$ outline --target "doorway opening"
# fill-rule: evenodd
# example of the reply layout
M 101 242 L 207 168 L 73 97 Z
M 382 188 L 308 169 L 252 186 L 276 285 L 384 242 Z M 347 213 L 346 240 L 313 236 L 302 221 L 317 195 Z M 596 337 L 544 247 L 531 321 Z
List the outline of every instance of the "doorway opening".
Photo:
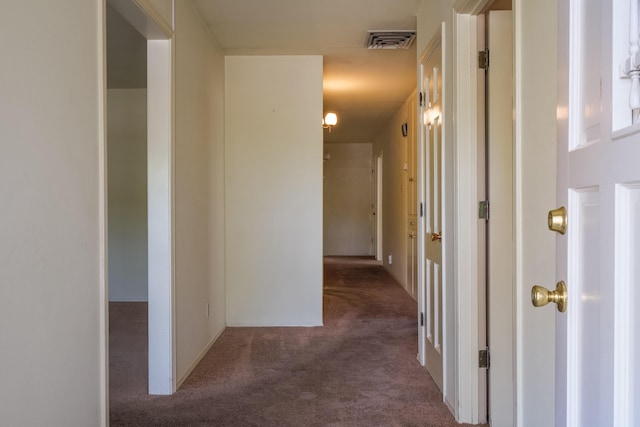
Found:
M 373 223 L 376 213 L 374 209 L 375 203 L 371 189 L 374 184 L 374 178 L 375 168 L 372 168 L 372 143 L 351 143 L 333 142 L 324 144 L 323 189 L 323 256 L 361 256 L 371 257 L 375 256 Z
M 137 380 L 135 384 L 146 384 L 148 394 L 172 394 L 176 388 L 174 334 L 173 281 L 173 170 L 172 60 L 170 32 L 158 25 L 131 0 L 110 0 L 106 6 L 107 82 L 107 164 L 105 180 L 108 184 L 107 201 L 108 256 L 106 262 L 109 271 L 108 298 L 112 315 L 109 323 L 114 329 L 109 352 L 110 382 L 126 388 L 131 375 L 145 375 L 145 381 Z M 117 353 L 118 346 L 135 347 L 136 360 L 122 360 Z M 137 329 L 124 335 L 129 341 L 118 341 L 117 331 L 133 327 Z
M 147 326 L 148 306 L 148 270 L 147 155 L 147 85 L 146 40 L 113 7 L 106 5 L 107 67 L 107 183 L 109 336 L 109 357 L 110 395 L 122 395 L 128 390 L 145 394 L 147 390 L 136 390 L 148 384 L 148 331 Z M 121 358 L 125 348 L 132 357 Z

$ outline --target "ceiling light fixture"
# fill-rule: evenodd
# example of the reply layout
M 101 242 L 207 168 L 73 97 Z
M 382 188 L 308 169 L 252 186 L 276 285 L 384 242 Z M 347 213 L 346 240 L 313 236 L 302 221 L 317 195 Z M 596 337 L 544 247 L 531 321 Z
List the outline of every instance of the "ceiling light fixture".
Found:
M 329 129 L 329 133 L 331 133 L 332 126 L 335 126 L 337 123 L 337 116 L 335 113 L 329 112 L 331 113 L 327 113 L 323 119 L 322 124 L 323 128 L 328 129 Z

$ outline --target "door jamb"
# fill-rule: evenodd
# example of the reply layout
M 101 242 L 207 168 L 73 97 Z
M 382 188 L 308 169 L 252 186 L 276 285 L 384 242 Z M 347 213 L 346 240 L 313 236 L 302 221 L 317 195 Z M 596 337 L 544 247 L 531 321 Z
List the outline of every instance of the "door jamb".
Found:
M 99 221 L 99 284 L 100 294 L 99 316 L 100 328 L 99 332 L 100 394 L 100 427 L 107 427 L 109 423 L 109 310 L 108 287 L 108 220 L 107 155 L 107 120 L 106 113 L 107 107 L 106 54 L 106 3 L 102 1 L 99 5 L 97 24 L 97 29 L 99 40 L 97 48 L 98 89 L 98 155 Z

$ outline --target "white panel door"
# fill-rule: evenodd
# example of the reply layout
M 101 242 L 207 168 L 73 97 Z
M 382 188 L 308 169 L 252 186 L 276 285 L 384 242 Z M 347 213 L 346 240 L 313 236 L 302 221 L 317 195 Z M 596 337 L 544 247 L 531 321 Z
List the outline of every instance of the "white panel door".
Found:
M 421 111 L 420 154 L 422 155 L 420 173 L 420 188 L 423 193 L 420 198 L 424 203 L 419 231 L 424 233 L 420 241 L 423 246 L 421 251 L 422 275 L 419 292 L 421 315 L 419 321 L 419 347 L 421 360 L 441 390 L 443 389 L 443 329 L 442 238 L 447 237 L 442 235 L 442 160 L 443 156 L 442 133 L 442 60 L 441 38 L 438 34 L 420 63 L 421 77 L 421 91 L 423 99 Z
M 640 315 L 636 314 L 640 299 L 640 125 L 631 123 L 632 111 L 629 104 L 630 81 L 622 82 L 616 57 L 629 51 L 629 14 L 631 0 L 561 0 L 559 4 L 558 27 L 559 52 L 558 93 L 558 205 L 566 206 L 568 214 L 567 234 L 557 236 L 557 280 L 566 281 L 568 292 L 567 313 L 557 313 L 556 326 L 556 426 L 640 426 Z M 614 132 L 612 123 L 622 121 L 616 114 L 624 114 L 628 125 L 619 126 Z M 626 34 L 626 42 L 614 44 L 618 31 Z M 626 86 L 627 94 L 623 98 L 614 94 L 621 85 Z M 620 9 L 626 10 L 623 21 L 612 17 L 620 14 Z
M 487 198 L 490 202 L 490 217 L 487 230 L 488 251 L 487 258 L 487 291 L 488 334 L 487 341 L 490 351 L 491 366 L 489 370 L 489 420 L 492 427 L 513 426 L 515 417 L 514 346 L 513 328 L 514 322 L 513 300 L 515 276 L 514 269 L 514 213 L 513 120 L 513 39 L 511 11 L 489 11 L 486 16 L 487 42 L 491 60 L 486 74 L 487 84 L 487 175 L 488 185 Z

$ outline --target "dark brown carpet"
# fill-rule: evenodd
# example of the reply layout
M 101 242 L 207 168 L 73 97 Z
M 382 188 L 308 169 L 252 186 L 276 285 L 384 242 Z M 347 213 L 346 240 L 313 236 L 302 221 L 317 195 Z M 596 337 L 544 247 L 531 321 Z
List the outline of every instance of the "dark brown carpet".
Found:
M 188 379 L 172 397 L 146 396 L 146 323 L 146 306 L 112 305 L 111 342 L 111 377 L 110 416 L 112 425 L 143 426 L 458 426 L 443 403 L 440 391 L 416 359 L 417 345 L 416 304 L 376 261 L 360 258 L 325 258 L 324 328 L 227 328 Z

